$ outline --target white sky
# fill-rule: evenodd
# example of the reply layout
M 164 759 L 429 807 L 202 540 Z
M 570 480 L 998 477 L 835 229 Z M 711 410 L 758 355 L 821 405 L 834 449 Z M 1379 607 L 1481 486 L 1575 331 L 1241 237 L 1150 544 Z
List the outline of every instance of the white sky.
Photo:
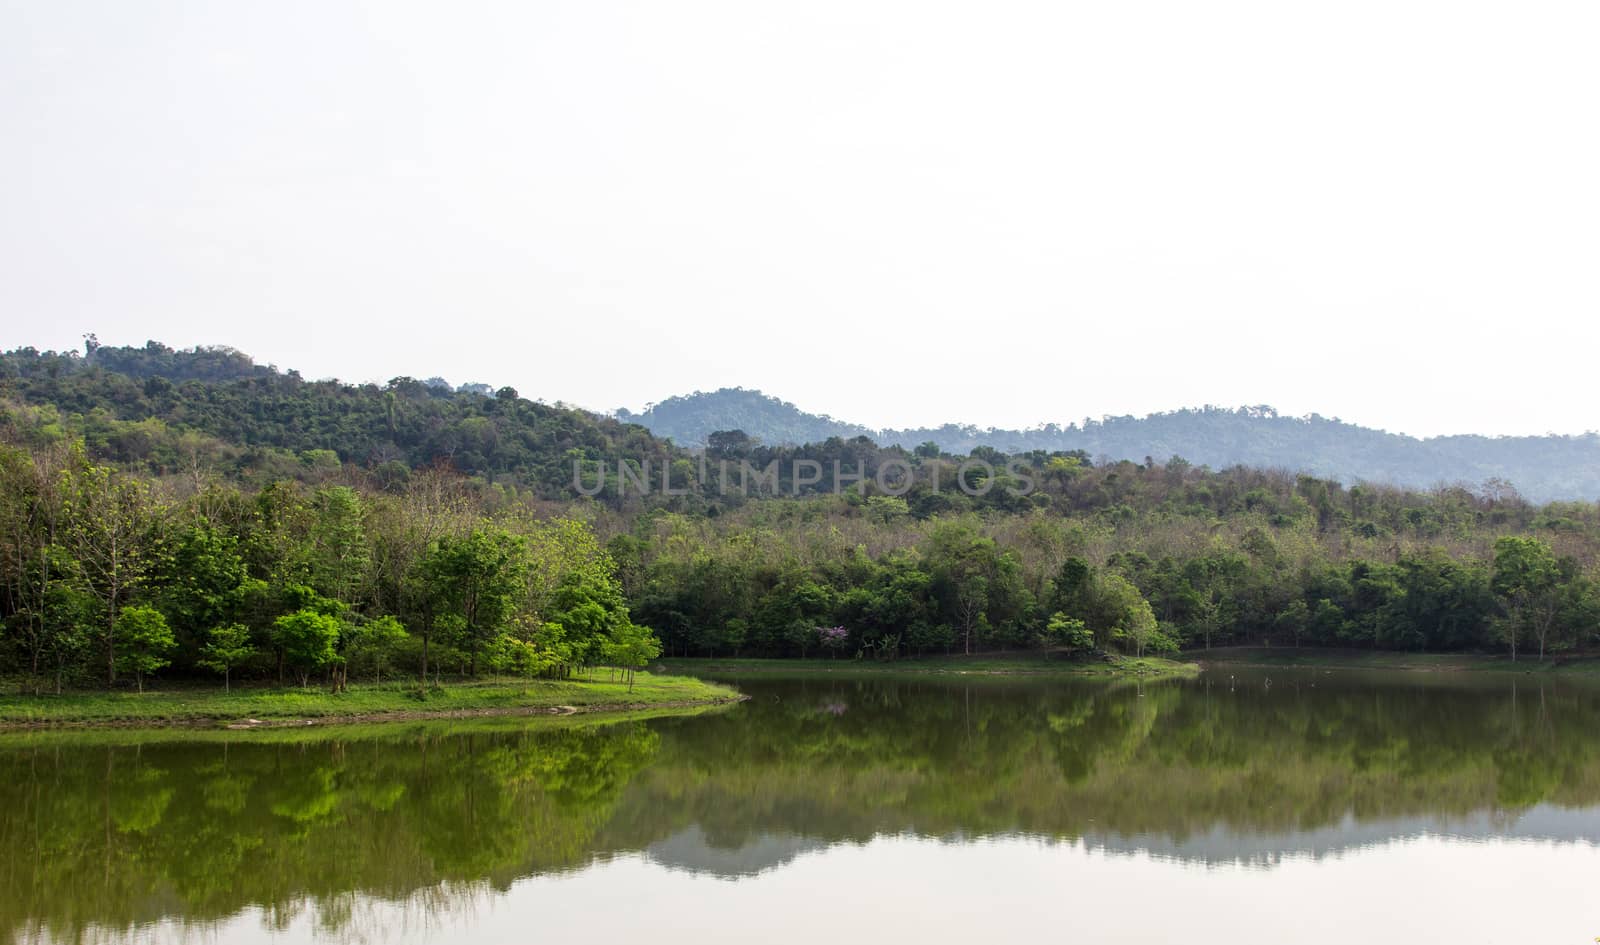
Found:
M 1039 2 L 757 2 L 243 3 L 0 0 L 0 346 L 76 347 L 87 330 L 109 343 L 230 344 L 307 376 L 376 381 L 402 374 L 515 385 L 524 395 L 611 409 L 725 385 L 751 386 L 857 423 L 903 426 L 955 421 L 1011 426 L 1211 404 L 1269 404 L 1417 434 L 1579 432 L 1600 427 L 1593 382 L 1600 302 L 1600 4 L 1581 2 Z

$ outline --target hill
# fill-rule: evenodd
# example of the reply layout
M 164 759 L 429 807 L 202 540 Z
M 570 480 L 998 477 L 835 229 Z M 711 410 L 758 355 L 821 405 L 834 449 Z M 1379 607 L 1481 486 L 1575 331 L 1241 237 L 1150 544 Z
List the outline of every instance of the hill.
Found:
M 619 420 L 640 424 L 659 436 L 668 437 L 685 446 L 703 447 L 713 432 L 739 430 L 767 445 L 796 445 L 822 442 L 832 437 L 848 439 L 863 435 L 878 440 L 881 433 L 866 427 L 803 411 L 793 404 L 754 390 L 726 388 L 709 393 L 699 392 L 669 398 L 636 414 L 624 408 L 617 411 Z
M 804 411 L 790 403 L 754 390 L 725 389 L 670 398 L 636 414 L 619 410 L 618 416 L 686 446 L 702 446 L 712 432 L 738 429 L 770 445 L 819 442 L 830 437 L 868 436 L 880 445 L 913 448 L 931 441 L 943 452 L 964 456 L 980 446 L 1010 453 L 1082 451 L 1092 457 L 1137 461 L 1181 457 L 1189 462 L 1220 469 L 1236 465 L 1282 469 L 1351 482 L 1361 481 L 1424 489 L 1443 483 L 1479 484 L 1502 479 L 1533 501 L 1600 499 L 1600 435 L 1505 437 L 1463 435 L 1418 439 L 1317 416 L 1289 417 L 1263 406 L 1232 409 L 1210 406 L 1135 417 L 1127 416 L 1023 430 L 1011 430 L 951 424 L 939 427 L 877 430 Z
M 942 452 L 962 456 L 983 448 L 1013 454 L 1077 453 L 1097 459 L 1165 461 L 1173 457 L 1218 470 L 1236 466 L 1299 472 L 1347 483 L 1370 482 L 1419 489 L 1460 482 L 1503 494 L 1509 484 L 1530 501 L 1600 500 L 1600 436 L 1483 437 L 1467 435 L 1417 439 L 1317 416 L 1287 417 L 1267 407 L 1202 408 L 1017 430 L 962 426 L 878 430 L 817 414 L 754 390 L 730 389 L 670 398 L 636 414 L 625 410 L 612 419 L 563 405 L 529 401 L 510 388 L 398 377 L 382 385 L 307 380 L 225 347 L 176 350 L 154 342 L 141 347 L 101 347 L 91 339 L 83 353 L 17 349 L 0 355 L 0 422 L 17 438 L 38 442 L 62 435 L 82 436 L 95 456 L 160 475 L 199 465 L 259 480 L 306 474 L 309 467 L 349 463 L 391 482 L 416 469 L 441 465 L 485 480 L 514 482 L 553 497 L 570 495 L 572 459 L 650 458 L 655 468 L 705 444 L 715 431 L 741 430 L 769 447 L 871 441 L 881 447 L 919 448 L 931 442 Z M 827 465 L 836 450 L 815 455 Z
M 482 384 L 454 388 L 440 380 L 397 377 L 382 385 L 303 380 L 298 373 L 256 364 L 248 355 L 226 348 L 172 349 L 153 341 L 142 348 L 97 346 L 91 341 L 83 355 L 21 348 L 0 354 L 0 432 L 33 447 L 69 436 L 82 437 L 92 456 L 152 475 L 166 475 L 202 467 L 247 480 L 266 481 L 285 477 L 314 478 L 348 464 L 366 471 L 382 483 L 404 480 L 412 470 L 440 466 L 493 482 L 505 480 L 551 496 L 569 496 L 573 456 L 651 458 L 656 462 L 682 453 L 642 428 L 566 406 L 529 401 L 507 386 L 487 395 Z

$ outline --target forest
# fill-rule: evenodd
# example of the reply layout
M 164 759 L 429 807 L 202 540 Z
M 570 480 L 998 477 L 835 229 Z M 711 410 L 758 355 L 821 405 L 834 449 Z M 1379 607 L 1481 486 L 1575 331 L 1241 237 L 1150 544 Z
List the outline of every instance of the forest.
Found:
M 383 386 L 304 381 L 222 348 L 180 352 L 154 345 L 65 355 L 24 349 L 0 355 L 0 615 L 4 628 L 1 673 L 28 689 L 145 684 L 149 676 L 342 684 L 348 678 L 564 674 L 596 664 L 635 668 L 663 653 L 887 660 L 934 654 L 1033 649 L 1063 658 L 1190 651 L 1242 643 L 1495 653 L 1535 661 L 1589 650 L 1600 633 L 1600 508 L 1589 502 L 1531 504 L 1505 481 L 1413 491 L 1242 467 L 1213 470 L 1181 459 L 1097 462 L 1082 452 L 969 453 L 998 471 L 967 474 L 961 489 L 921 482 L 889 495 L 869 475 L 890 460 L 917 468 L 962 460 L 929 443 L 910 451 L 856 437 L 794 447 L 768 446 L 738 431 L 720 431 L 702 452 L 686 450 L 636 427 L 561 406 L 400 378 Z M 799 458 L 868 472 L 842 492 L 789 480 L 752 495 L 728 494 L 722 481 L 729 458 L 763 464 Z M 615 477 L 593 498 L 573 493 L 572 474 L 621 457 L 669 468 L 682 494 L 628 492 Z M 1008 488 L 1007 460 L 1025 470 L 1031 489 Z

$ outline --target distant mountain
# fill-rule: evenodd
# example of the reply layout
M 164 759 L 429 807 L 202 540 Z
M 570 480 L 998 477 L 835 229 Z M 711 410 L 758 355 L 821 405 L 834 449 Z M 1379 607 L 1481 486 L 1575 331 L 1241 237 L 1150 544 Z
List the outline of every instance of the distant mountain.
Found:
M 1507 437 L 1460 435 L 1421 439 L 1367 428 L 1319 416 L 1287 417 L 1264 405 L 1233 409 L 1210 406 L 1137 417 L 1125 416 L 1062 426 L 1052 424 L 1024 431 L 951 424 L 935 428 L 876 430 L 823 415 L 809 414 L 792 404 L 754 390 L 726 389 L 671 398 L 639 412 L 619 411 L 618 416 L 686 446 L 701 446 L 712 432 L 738 429 L 772 446 L 865 436 L 884 446 L 914 447 L 932 441 L 944 452 L 963 456 L 980 445 L 1009 453 L 1083 450 L 1092 457 L 1141 461 L 1148 457 L 1163 461 L 1177 455 L 1194 464 L 1220 468 L 1236 465 L 1288 469 L 1353 483 L 1361 481 L 1425 489 L 1441 483 L 1481 484 L 1492 479 L 1506 480 L 1531 500 L 1600 499 L 1600 435 Z

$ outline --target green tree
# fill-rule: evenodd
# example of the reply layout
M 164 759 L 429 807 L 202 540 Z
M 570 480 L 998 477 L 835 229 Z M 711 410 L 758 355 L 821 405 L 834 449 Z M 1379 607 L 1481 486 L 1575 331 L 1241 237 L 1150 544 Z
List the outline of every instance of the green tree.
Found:
M 633 687 L 636 670 L 646 665 L 661 654 L 661 643 L 649 629 L 627 622 L 613 628 L 604 648 L 604 654 L 607 661 L 624 669 L 630 693 Z
M 631 626 L 629 612 L 616 581 L 603 575 L 584 571 L 574 571 L 567 575 L 550 602 L 550 619 L 562 628 L 564 641 L 574 662 L 587 663 L 606 656 L 608 643 Z
M 213 628 L 230 623 L 237 616 L 248 590 L 248 574 L 235 537 L 208 521 L 202 521 L 181 530 L 172 543 L 172 552 L 165 560 L 160 574 L 153 577 L 161 582 L 160 603 L 181 643 L 190 647 L 202 646 Z
M 406 629 L 396 617 L 386 615 L 358 624 L 347 624 L 342 644 L 347 659 L 358 659 L 371 666 L 378 681 L 381 682 L 384 671 L 393 654 L 409 636 Z
M 143 691 L 143 677 L 151 673 L 171 664 L 167 657 L 176 645 L 176 640 L 163 615 L 154 608 L 142 606 L 127 606 L 119 612 L 116 625 L 116 640 L 118 644 L 117 668 L 134 673 L 139 693 Z
M 1504 610 L 1503 633 L 1509 644 L 1512 661 L 1516 660 L 1519 637 L 1530 631 L 1537 640 L 1541 662 L 1544 657 L 1545 643 L 1559 606 L 1557 583 L 1559 573 L 1556 559 L 1548 545 L 1536 538 L 1505 536 L 1495 542 L 1492 587 Z
M 310 674 L 334 662 L 338 657 L 336 647 L 341 631 L 341 621 L 336 617 L 310 609 L 303 609 L 280 617 L 274 623 L 273 641 L 280 648 L 287 663 L 299 673 L 302 689 L 308 685 Z
M 435 617 L 452 617 L 470 656 L 470 673 L 477 676 L 480 652 L 507 630 L 526 589 L 526 565 L 525 546 L 519 538 L 498 529 L 481 528 L 461 538 L 442 538 L 432 547 L 423 562 L 431 610 Z
M 1041 642 L 1046 647 L 1061 647 L 1073 650 L 1091 649 L 1095 643 L 1093 633 L 1084 620 L 1058 611 L 1049 618 L 1041 635 Z
M 312 585 L 322 594 L 346 604 L 355 604 L 365 587 L 371 563 L 371 546 L 365 531 L 363 502 L 359 493 L 346 485 L 319 489 L 314 493 L 311 503 L 312 516 L 307 553 Z
M 246 662 L 258 652 L 252 643 L 250 630 L 242 624 L 234 623 L 211 628 L 207 635 L 207 641 L 200 651 L 200 656 L 196 661 L 197 665 L 224 675 L 225 691 L 231 691 L 231 671 Z
M 68 552 L 82 586 L 100 601 L 107 685 L 114 684 L 117 666 L 117 619 L 123 606 L 147 578 L 156 557 L 155 537 L 157 510 L 145 483 L 122 476 L 108 467 L 92 464 L 80 449 L 66 469 L 60 491 L 63 504 L 61 544 Z
M 1106 614 L 1112 622 L 1112 637 L 1125 640 L 1132 644 L 1136 655 L 1142 657 L 1146 648 L 1153 643 L 1159 643 L 1160 631 L 1150 604 L 1131 581 L 1116 573 L 1103 573 L 1097 577 L 1095 592 L 1101 612 Z

